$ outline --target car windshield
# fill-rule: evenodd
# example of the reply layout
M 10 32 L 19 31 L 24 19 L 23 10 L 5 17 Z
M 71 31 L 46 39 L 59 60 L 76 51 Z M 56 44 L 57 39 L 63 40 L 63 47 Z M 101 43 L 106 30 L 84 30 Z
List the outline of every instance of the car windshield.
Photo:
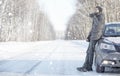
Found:
M 120 24 L 110 24 L 108 25 L 107 25 L 105 29 L 104 36 L 109 37 L 120 37 Z

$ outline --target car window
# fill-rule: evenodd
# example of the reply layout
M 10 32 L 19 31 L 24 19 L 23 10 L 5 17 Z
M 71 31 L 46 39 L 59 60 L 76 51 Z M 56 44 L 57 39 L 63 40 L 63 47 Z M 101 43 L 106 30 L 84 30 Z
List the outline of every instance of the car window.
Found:
M 120 36 L 120 24 L 109 24 L 108 26 L 107 24 L 104 35 L 107 36 Z

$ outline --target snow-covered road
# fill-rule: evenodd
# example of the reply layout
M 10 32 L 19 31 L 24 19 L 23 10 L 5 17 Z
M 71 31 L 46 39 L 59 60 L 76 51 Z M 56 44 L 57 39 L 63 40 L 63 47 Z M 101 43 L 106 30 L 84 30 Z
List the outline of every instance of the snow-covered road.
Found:
M 19 42 L 14 42 L 0 43 L 0 76 L 89 76 L 119 76 L 119 74 L 114 73 L 110 73 L 108 72 L 103 74 L 99 74 L 95 72 L 95 70 L 92 72 L 88 72 L 84 73 L 82 72 L 78 72 L 75 67 L 82 66 L 82 64 L 83 64 L 86 53 L 85 54 L 88 45 L 89 44 L 84 41 L 70 41 L 58 40 L 54 40 L 56 41 L 51 41 L 33 42 L 25 42 L 27 43 Z

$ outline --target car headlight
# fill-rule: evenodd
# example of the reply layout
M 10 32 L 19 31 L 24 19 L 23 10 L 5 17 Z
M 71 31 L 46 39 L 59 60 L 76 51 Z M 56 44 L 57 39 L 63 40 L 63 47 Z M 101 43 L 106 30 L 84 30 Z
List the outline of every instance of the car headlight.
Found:
M 105 63 L 105 65 L 112 64 L 110 65 L 115 65 L 115 62 L 113 61 L 107 60 L 105 60 L 101 63 L 104 65 Z
M 113 44 L 101 43 L 100 48 L 101 49 L 114 50 L 116 50 L 114 45 Z

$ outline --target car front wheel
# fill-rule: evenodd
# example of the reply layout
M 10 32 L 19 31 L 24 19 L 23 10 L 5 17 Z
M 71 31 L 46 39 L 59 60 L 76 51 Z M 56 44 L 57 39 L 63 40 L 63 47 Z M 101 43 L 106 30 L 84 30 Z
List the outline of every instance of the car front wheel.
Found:
M 101 66 L 97 64 L 96 68 L 96 72 L 101 73 L 103 73 L 105 71 L 105 67 Z

